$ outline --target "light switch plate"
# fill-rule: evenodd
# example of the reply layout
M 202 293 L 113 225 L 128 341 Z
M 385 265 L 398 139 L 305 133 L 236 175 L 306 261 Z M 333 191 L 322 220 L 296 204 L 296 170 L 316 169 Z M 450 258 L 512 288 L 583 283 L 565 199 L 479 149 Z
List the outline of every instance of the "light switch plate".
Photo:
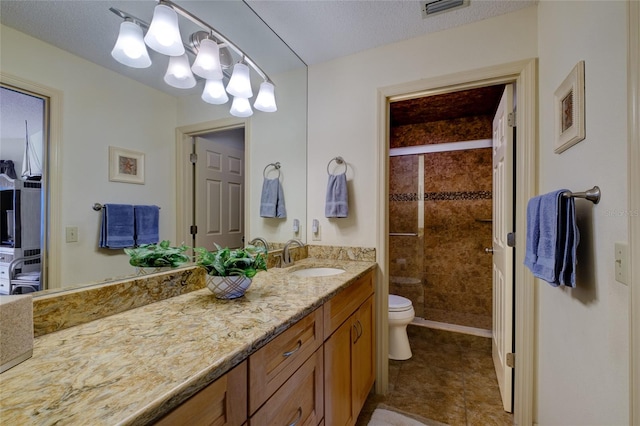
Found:
M 629 261 L 628 254 L 628 244 L 625 242 L 615 242 L 615 278 L 617 281 L 628 285 L 628 265 Z
M 65 228 L 66 234 L 66 241 L 67 243 L 74 242 L 78 242 L 78 228 L 76 227 L 67 227 Z

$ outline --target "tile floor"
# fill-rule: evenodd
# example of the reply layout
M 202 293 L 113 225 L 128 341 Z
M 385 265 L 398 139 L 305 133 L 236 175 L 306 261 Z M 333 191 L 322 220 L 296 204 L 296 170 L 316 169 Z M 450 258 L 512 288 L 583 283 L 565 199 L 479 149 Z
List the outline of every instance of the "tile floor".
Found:
M 512 425 L 512 414 L 504 412 L 491 356 L 491 339 L 412 325 L 408 325 L 408 333 L 413 355 L 409 361 L 389 361 L 389 393 L 385 396 L 370 394 L 355 426 L 366 426 L 375 407 L 380 403 L 397 410 L 453 426 L 462 425 L 467 426 Z

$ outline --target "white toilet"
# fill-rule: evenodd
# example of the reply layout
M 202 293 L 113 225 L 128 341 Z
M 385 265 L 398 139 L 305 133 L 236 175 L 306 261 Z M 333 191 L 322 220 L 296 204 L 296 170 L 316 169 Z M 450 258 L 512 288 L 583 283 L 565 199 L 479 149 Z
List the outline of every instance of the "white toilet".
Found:
M 412 357 L 412 353 L 410 347 L 406 330 L 407 325 L 414 319 L 415 313 L 411 300 L 397 295 L 389 295 L 388 307 L 389 339 L 389 359 L 398 360 L 406 360 Z

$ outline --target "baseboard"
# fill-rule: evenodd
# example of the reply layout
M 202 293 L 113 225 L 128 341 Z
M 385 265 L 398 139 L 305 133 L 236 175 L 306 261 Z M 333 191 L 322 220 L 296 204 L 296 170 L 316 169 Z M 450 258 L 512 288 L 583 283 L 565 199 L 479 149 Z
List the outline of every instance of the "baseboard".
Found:
M 420 317 L 415 317 L 411 324 L 414 325 L 430 328 L 467 334 L 482 337 L 491 338 L 492 334 L 491 330 L 482 329 L 454 324 L 451 324 L 428 320 Z

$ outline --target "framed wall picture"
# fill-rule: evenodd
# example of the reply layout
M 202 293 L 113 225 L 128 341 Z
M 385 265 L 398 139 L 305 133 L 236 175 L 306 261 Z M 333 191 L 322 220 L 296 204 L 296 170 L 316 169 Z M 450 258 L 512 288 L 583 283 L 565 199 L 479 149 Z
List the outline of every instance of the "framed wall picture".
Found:
M 109 146 L 109 181 L 141 184 L 145 184 L 144 173 L 144 154 L 142 153 L 117 147 Z
M 554 93 L 555 111 L 555 132 L 556 140 L 554 152 L 558 154 L 566 150 L 577 143 L 585 139 L 585 116 L 584 93 L 585 86 L 584 77 L 585 61 L 579 61 L 570 73 Z

